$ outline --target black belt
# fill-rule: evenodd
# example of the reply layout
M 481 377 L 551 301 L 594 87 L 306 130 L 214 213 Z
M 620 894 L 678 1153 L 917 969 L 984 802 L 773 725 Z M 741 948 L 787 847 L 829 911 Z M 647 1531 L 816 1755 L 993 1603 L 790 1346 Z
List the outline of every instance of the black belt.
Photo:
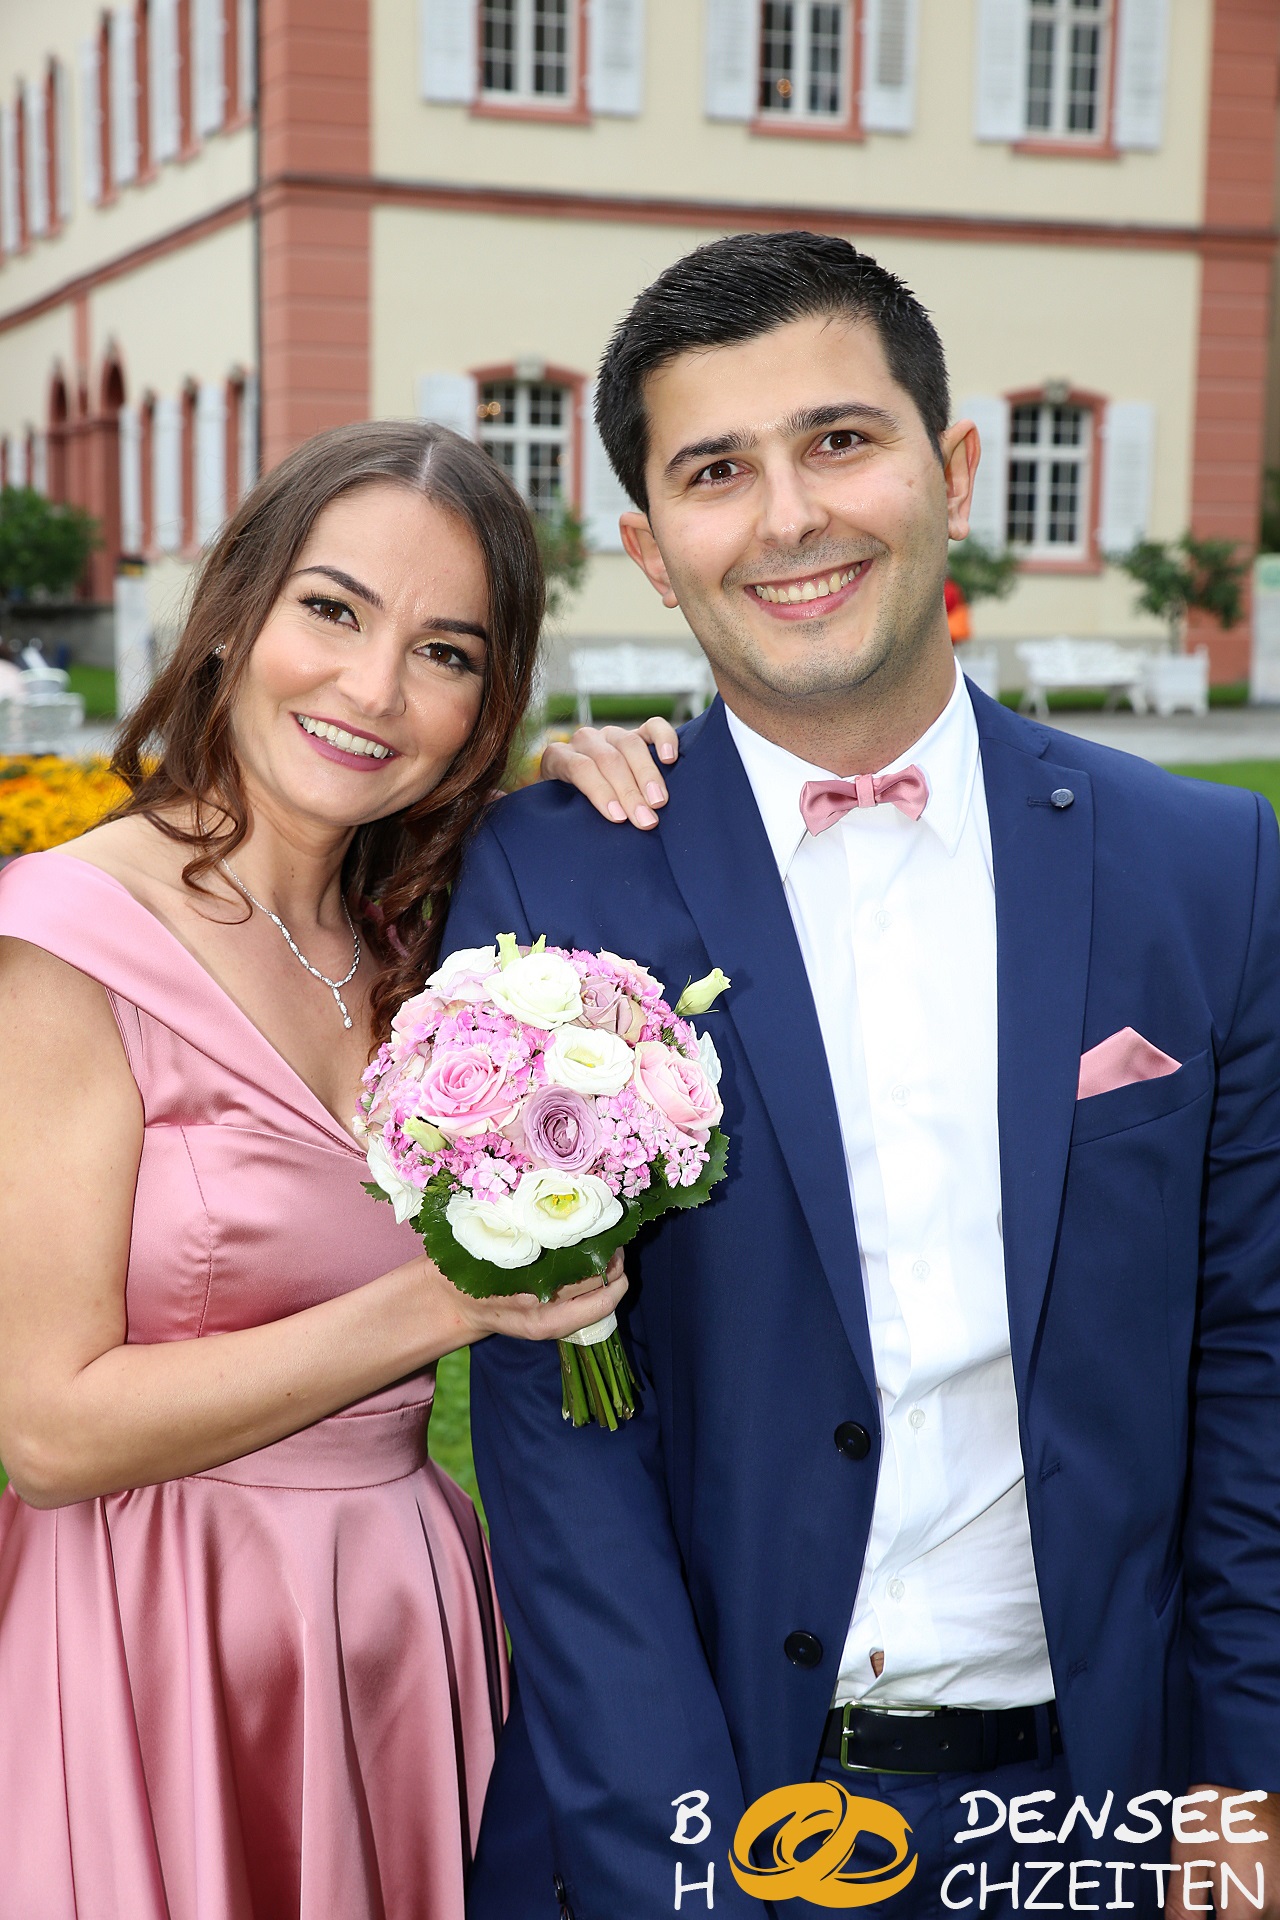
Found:
M 1039 1751 L 1045 1736 L 1053 1754 L 1062 1751 L 1056 1708 L 1052 1702 L 1043 1707 L 1025 1707 L 991 1711 L 944 1707 L 921 1713 L 896 1712 L 851 1705 L 833 1708 L 827 1716 L 820 1756 L 848 1769 L 892 1773 L 979 1773 L 1014 1761 L 1048 1757 Z

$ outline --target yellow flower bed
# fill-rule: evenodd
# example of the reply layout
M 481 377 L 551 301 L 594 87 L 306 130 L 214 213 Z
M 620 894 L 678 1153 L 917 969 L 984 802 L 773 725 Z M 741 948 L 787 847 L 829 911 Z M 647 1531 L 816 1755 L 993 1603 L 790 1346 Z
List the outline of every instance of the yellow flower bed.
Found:
M 52 756 L 0 757 L 0 858 L 52 848 L 88 830 L 124 799 L 127 791 L 103 760 L 72 761 Z

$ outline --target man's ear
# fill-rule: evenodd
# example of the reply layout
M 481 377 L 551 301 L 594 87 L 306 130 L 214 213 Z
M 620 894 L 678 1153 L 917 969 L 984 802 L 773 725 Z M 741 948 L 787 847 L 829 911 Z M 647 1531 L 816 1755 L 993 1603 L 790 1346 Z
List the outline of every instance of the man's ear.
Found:
M 664 605 L 673 609 L 679 605 L 647 516 L 638 511 L 632 510 L 621 514 L 619 523 L 622 540 L 626 552 L 641 569 L 662 598 Z
M 963 420 L 950 425 L 942 434 L 940 442 L 947 499 L 949 540 L 959 541 L 967 537 L 973 489 L 981 453 L 979 432 L 973 421 Z

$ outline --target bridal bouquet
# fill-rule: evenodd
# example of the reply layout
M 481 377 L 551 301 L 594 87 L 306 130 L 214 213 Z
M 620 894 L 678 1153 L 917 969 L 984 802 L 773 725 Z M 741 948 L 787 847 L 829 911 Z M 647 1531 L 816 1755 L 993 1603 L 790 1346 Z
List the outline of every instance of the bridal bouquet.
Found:
M 510 933 L 489 948 L 455 951 L 393 1018 L 392 1033 L 366 1071 L 356 1130 L 366 1141 L 372 1196 L 392 1202 L 398 1220 L 414 1223 L 428 1253 L 453 1284 L 473 1297 L 532 1292 L 545 1301 L 570 1282 L 605 1273 L 611 1256 L 648 1221 L 673 1208 L 699 1205 L 724 1173 L 727 1139 L 718 1129 L 720 1063 L 709 1035 L 698 1036 L 685 1016 L 704 1013 L 729 983 L 719 969 L 688 987 L 673 1008 L 646 969 L 613 953 L 519 946 Z M 577 1427 L 593 1421 L 612 1429 L 634 1412 L 634 1380 L 613 1314 L 560 1343 L 564 1415 Z

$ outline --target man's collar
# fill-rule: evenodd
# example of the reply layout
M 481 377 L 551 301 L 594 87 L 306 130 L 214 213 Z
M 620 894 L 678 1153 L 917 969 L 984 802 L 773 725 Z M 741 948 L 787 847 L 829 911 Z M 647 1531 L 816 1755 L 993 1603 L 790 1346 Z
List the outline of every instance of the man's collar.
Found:
M 933 829 L 949 854 L 954 855 L 967 817 L 979 764 L 979 736 L 968 689 L 957 663 L 955 688 L 944 710 L 920 739 L 878 773 L 891 773 L 913 764 L 922 768 L 929 786 L 929 799 L 918 824 Z M 779 871 L 783 879 L 806 832 L 800 812 L 800 791 L 807 780 L 845 777 L 844 771 L 813 766 L 751 729 L 726 705 L 726 717 L 730 733 L 748 776 Z

